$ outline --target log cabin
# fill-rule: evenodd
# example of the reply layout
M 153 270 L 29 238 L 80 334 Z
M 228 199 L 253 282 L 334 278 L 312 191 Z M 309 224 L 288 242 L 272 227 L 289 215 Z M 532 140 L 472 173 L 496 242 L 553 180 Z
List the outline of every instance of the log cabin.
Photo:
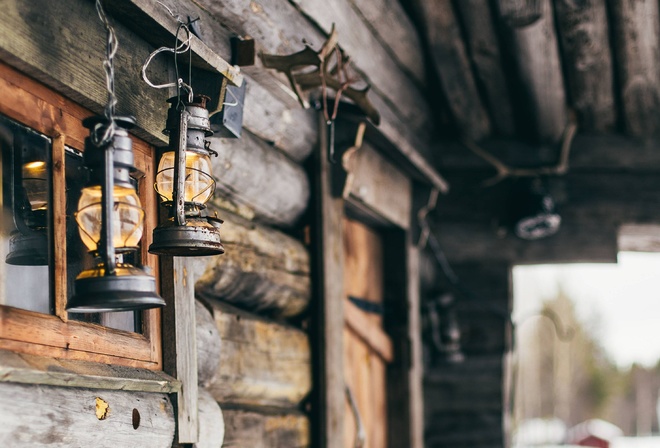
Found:
M 660 19 L 656 0 L 410 0 L 114 0 L 4 0 L 0 34 L 0 164 L 2 168 L 2 255 L 0 271 L 0 447 L 144 447 L 341 448 L 502 447 L 509 446 L 512 266 L 525 262 L 615 262 L 617 250 L 657 251 L 660 214 L 656 213 L 660 100 Z M 133 253 L 118 252 L 118 265 L 139 269 L 138 284 L 153 287 L 132 310 L 94 312 L 71 305 L 84 296 L 78 276 L 98 263 L 88 252 L 106 261 L 96 268 L 104 277 L 114 263 L 113 203 L 100 197 L 96 238 L 77 229 L 84 213 L 78 204 L 93 167 L 105 166 L 103 186 L 121 179 L 138 200 L 140 228 Z M 170 124 L 168 113 L 196 106 L 192 92 L 208 97 L 199 149 L 213 154 L 206 177 L 215 181 L 201 218 L 220 225 L 212 256 L 155 255 L 149 249 L 171 241 L 153 232 L 170 221 L 184 228 L 189 217 L 176 200 L 194 171 L 177 154 L 170 183 L 169 209 L 161 206 L 162 162 L 184 132 Z M 109 124 L 122 115 L 136 117 L 130 133 L 107 126 L 133 152 L 129 164 L 115 147 L 102 153 L 116 164 L 92 160 L 98 128 L 85 129 L 84 119 L 102 113 Z M 528 196 L 539 196 L 538 183 L 559 210 L 535 210 L 529 222 Z M 87 306 L 103 299 L 110 308 L 130 292 L 113 297 L 87 294 Z

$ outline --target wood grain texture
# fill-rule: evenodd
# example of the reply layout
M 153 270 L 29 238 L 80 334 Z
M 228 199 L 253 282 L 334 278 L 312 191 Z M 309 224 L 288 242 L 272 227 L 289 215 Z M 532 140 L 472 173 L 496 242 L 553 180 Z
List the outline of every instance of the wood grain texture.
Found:
M 197 357 L 197 377 L 198 385 L 203 388 L 212 383 L 221 357 L 222 341 L 218 332 L 213 315 L 200 301 L 195 300 L 195 316 L 196 324 L 195 329 L 196 335 Z
M 364 343 L 368 345 L 373 352 L 382 358 L 386 362 L 392 362 L 394 358 L 394 352 L 390 338 L 384 331 L 378 321 L 382 319 L 374 319 L 358 308 L 349 301 L 346 301 L 344 305 L 344 314 L 346 326 L 351 330 L 351 341 L 358 337 Z
M 173 378 L 161 372 L 93 362 L 75 361 L 17 353 L 0 349 L 0 381 L 5 382 L 100 389 L 170 393 L 178 391 L 181 384 Z
M 426 78 L 423 52 L 420 37 L 417 30 L 400 3 L 394 0 L 350 0 L 365 22 L 367 27 L 371 27 L 375 35 L 394 56 L 402 70 L 406 72 L 422 86 L 426 85 Z
M 619 92 L 625 129 L 628 134 L 636 136 L 646 136 L 654 134 L 660 129 L 660 21 L 657 2 L 648 0 L 631 2 L 623 0 L 609 1 L 614 32 L 613 46 L 618 70 Z
M 224 448 L 270 448 L 275 447 L 298 448 L 306 448 L 311 446 L 310 427 L 308 418 L 299 412 L 283 413 L 263 413 L 252 410 L 244 410 L 239 408 L 223 409 L 226 428 Z
M 426 399 L 423 389 L 423 377 L 424 371 L 422 339 L 420 283 L 420 252 L 411 238 L 411 234 L 408 232 L 406 245 L 407 259 L 406 267 L 407 271 L 407 296 L 408 308 L 407 331 L 410 342 L 410 367 L 407 373 L 407 393 L 410 406 L 409 431 L 410 448 L 424 448 L 424 403 Z
M 306 208 L 309 200 L 309 183 L 305 171 L 297 164 L 281 153 L 245 131 L 240 139 L 224 139 L 210 138 L 211 148 L 218 152 L 218 157 L 212 159 L 214 176 L 217 182 L 215 195 L 229 201 L 252 209 L 257 219 L 264 222 L 284 226 L 291 226 L 298 220 Z
M 540 0 L 542 7 L 542 17 L 531 25 L 510 28 L 512 50 L 516 58 L 519 80 L 519 86 L 522 102 L 529 121 L 524 125 L 529 126 L 529 136 L 540 142 L 556 142 L 561 138 L 567 122 L 566 103 L 566 97 L 559 53 L 557 36 L 555 31 L 552 4 L 551 0 Z
M 161 293 L 167 304 L 163 312 L 163 370 L 181 382 L 181 390 L 175 395 L 175 401 L 177 424 L 177 443 L 196 443 L 198 438 L 198 386 L 194 282 L 188 259 L 183 257 L 169 257 L 161 256 Z
M 310 346 L 307 336 L 302 330 L 262 319 L 226 305 L 213 303 L 213 312 L 220 336 L 224 342 L 220 361 L 214 382 L 207 389 L 221 405 L 234 404 L 288 408 L 295 408 L 309 392 L 311 388 Z
M 197 294 L 207 300 L 221 300 L 243 309 L 279 318 L 288 318 L 298 315 L 307 308 L 311 295 L 309 254 L 301 242 L 281 232 L 266 226 L 247 221 L 227 212 L 222 211 L 218 213 L 225 221 L 221 228 L 221 234 L 226 253 L 219 256 L 194 259 L 193 268 L 195 273 Z
M 4 383 L 0 385 L 0 415 L 3 423 L 0 427 L 0 442 L 2 446 L 21 448 L 88 446 L 98 445 L 102 434 L 103 445 L 120 447 L 135 446 L 150 448 L 171 447 L 175 428 L 173 409 L 167 395 L 129 391 L 112 391 Z M 96 409 L 97 398 L 109 408 L 102 419 L 97 418 Z M 139 426 L 134 429 L 134 409 L 139 415 Z
M 202 389 L 199 392 L 198 408 L 199 412 L 199 437 L 197 443 L 193 444 L 193 448 L 220 448 L 227 445 L 223 445 L 225 436 L 225 423 L 222 410 L 211 394 L 207 391 Z
M 470 59 L 473 65 L 476 79 L 478 83 L 482 88 L 485 106 L 487 107 L 494 131 L 501 135 L 512 135 L 515 131 L 515 122 L 509 89 L 503 68 L 502 52 L 489 0 L 463 0 L 455 3 L 465 34 L 465 42 Z
M 364 143 L 362 147 L 354 154 L 352 162 L 353 167 L 352 171 L 354 179 L 350 192 L 351 198 L 365 205 L 372 211 L 400 227 L 405 228 L 410 227 L 410 203 L 408 199 L 412 191 L 411 181 L 393 164 L 384 157 L 369 143 Z
M 562 45 L 562 52 L 565 63 L 564 67 L 567 78 L 568 94 L 571 104 L 578 114 L 581 129 L 588 130 L 606 131 L 614 127 L 616 119 L 616 106 L 614 96 L 613 64 L 609 36 L 606 2 L 598 1 L 577 2 L 570 0 L 560 0 L 555 2 L 557 25 Z
M 542 17 L 542 0 L 497 0 L 497 4 L 500 16 L 510 27 L 523 27 L 534 23 Z
M 442 92 L 447 101 L 450 110 L 455 120 L 461 136 L 474 140 L 480 140 L 489 135 L 491 130 L 488 115 L 481 101 L 457 20 L 450 0 L 433 1 L 429 0 L 416 0 L 420 19 L 423 23 L 429 46 L 433 66 L 440 79 Z
M 656 224 L 624 224 L 618 231 L 617 244 L 619 251 L 648 252 L 660 252 L 660 227 Z

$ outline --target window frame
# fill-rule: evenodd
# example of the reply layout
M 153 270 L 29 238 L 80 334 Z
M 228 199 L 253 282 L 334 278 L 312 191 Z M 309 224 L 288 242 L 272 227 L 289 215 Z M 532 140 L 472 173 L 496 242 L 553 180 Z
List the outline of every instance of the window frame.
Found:
M 69 320 L 65 309 L 67 297 L 66 244 L 54 244 L 54 241 L 66 241 L 65 145 L 83 152 L 85 138 L 89 132 L 82 126 L 82 120 L 93 113 L 0 61 L 0 113 L 51 138 L 52 142 L 52 227 L 51 251 L 53 263 L 50 268 L 55 314 L 51 315 L 0 305 L 0 348 L 17 352 L 59 358 L 99 362 L 155 370 L 162 370 L 161 309 L 143 311 L 143 333 L 139 334 L 110 328 L 95 324 Z M 158 203 L 154 186 L 156 153 L 154 147 L 132 136 L 136 168 L 144 175 L 139 183 L 138 193 L 145 211 L 145 223 L 141 246 L 141 255 L 144 265 L 150 267 L 159 285 L 159 265 L 157 256 L 147 253 L 158 218 Z

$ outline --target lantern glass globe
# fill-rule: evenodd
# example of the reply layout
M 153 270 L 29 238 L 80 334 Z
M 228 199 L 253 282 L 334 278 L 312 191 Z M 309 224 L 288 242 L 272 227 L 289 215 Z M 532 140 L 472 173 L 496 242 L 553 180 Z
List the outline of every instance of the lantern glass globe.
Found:
M 184 201 L 190 203 L 205 204 L 213 194 L 215 182 L 211 174 L 211 160 L 209 155 L 191 151 L 185 151 L 185 164 Z M 156 179 L 156 189 L 165 202 L 173 201 L 175 152 L 171 151 L 163 154 L 159 163 Z

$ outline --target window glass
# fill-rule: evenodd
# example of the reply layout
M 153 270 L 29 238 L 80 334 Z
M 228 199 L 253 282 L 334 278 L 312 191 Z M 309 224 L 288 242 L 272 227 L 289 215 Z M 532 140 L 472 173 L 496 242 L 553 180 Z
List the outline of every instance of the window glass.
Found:
M 50 184 L 50 164 L 51 144 L 50 139 L 0 115 L 0 163 L 2 171 L 2 190 L 0 197 L 2 204 L 2 220 L 0 227 L 0 304 L 28 310 L 51 314 L 53 310 L 50 275 L 48 263 L 50 259 L 49 204 L 51 199 Z

